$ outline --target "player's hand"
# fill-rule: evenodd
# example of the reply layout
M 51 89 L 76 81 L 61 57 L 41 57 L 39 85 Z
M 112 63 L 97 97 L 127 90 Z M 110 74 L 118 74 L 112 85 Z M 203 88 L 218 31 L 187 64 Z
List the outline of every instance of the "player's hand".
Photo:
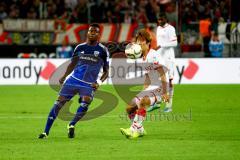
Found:
M 99 88 L 99 84 L 97 83 L 92 83 L 92 85 L 91 85 L 95 91 L 96 90 Z
M 169 102 L 169 96 L 165 93 L 166 94 L 162 94 L 162 97 L 161 95 L 163 102 Z
M 64 82 L 66 78 L 64 77 L 63 77 L 59 79 L 59 83 L 62 85 Z

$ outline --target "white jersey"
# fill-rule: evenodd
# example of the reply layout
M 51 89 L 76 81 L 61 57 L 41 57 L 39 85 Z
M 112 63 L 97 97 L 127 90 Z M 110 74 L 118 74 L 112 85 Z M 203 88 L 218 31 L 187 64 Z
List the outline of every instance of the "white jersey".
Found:
M 178 46 L 177 45 L 177 38 L 176 34 L 175 29 L 174 27 L 167 23 L 162 27 L 163 26 L 158 26 L 157 29 L 157 33 L 156 37 L 157 39 L 157 46 L 160 46 L 160 50 L 159 48 L 158 51 L 160 58 L 164 59 L 165 63 L 167 67 L 170 71 L 169 72 L 170 78 L 173 78 L 173 73 L 175 60 L 174 47 Z
M 151 103 L 152 106 L 156 101 L 161 101 L 162 87 L 162 83 L 160 78 L 160 74 L 157 69 L 160 66 L 162 66 L 164 71 L 167 77 L 168 70 L 165 66 L 164 60 L 163 60 L 159 57 L 159 53 L 156 51 L 152 49 L 151 48 L 145 59 L 142 60 L 147 63 L 146 64 L 144 67 L 145 69 L 145 73 L 149 76 L 151 83 L 148 87 L 138 94 L 134 100 L 137 105 L 139 106 L 140 104 L 140 100 L 145 96 L 149 96 Z
M 160 65 L 164 67 L 163 68 L 166 74 L 167 74 L 168 71 L 166 65 L 165 66 L 165 61 L 160 57 L 158 52 L 156 50 L 150 49 L 150 50 L 147 55 L 145 60 L 142 60 L 147 63 L 146 68 L 145 66 L 145 70 L 149 77 L 151 81 L 151 85 L 156 85 L 160 86 L 161 84 L 160 80 L 159 79 L 160 76 L 158 71 L 157 70 L 157 69 Z
M 166 49 L 172 48 L 177 46 L 177 38 L 175 30 L 175 28 L 171 25 L 167 23 L 162 27 L 163 26 L 158 26 L 157 29 L 157 36 L 156 34 L 157 42 L 157 46 L 161 46 L 161 48 Z

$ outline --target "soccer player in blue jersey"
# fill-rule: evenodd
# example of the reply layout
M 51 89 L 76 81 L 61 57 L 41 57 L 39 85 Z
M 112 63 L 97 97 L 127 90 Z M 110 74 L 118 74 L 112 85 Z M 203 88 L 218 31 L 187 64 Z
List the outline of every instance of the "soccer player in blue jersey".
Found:
M 66 71 L 63 77 L 59 81 L 62 87 L 59 93 L 59 97 L 54 104 L 48 116 L 48 117 L 44 132 L 39 135 L 39 139 L 46 138 L 49 134 L 49 132 L 51 127 L 59 112 L 66 102 L 68 102 L 75 94 L 79 94 L 81 100 L 79 101 L 80 105 L 76 112 L 75 116 L 71 121 L 68 126 L 68 137 L 73 139 L 75 135 L 74 132 L 74 127 L 77 122 L 85 115 L 87 111 L 89 106 L 93 99 L 93 93 L 99 86 L 108 76 L 109 65 L 108 62 L 109 54 L 108 50 L 105 46 L 98 42 L 100 35 L 100 26 L 97 24 L 90 24 L 87 35 L 87 41 L 75 47 L 71 62 L 68 66 Z M 103 67 L 103 73 L 98 81 L 98 75 L 101 69 Z

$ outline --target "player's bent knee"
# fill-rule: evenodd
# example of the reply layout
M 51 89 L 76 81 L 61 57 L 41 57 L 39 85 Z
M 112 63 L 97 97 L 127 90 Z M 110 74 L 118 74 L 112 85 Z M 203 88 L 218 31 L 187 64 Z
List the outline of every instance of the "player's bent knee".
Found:
M 67 100 L 56 100 L 55 103 L 56 104 L 58 104 L 56 105 L 61 107 L 67 102 L 69 101 Z
M 86 111 L 89 105 L 89 103 L 85 102 L 81 102 L 80 104 L 80 108 L 81 107 L 85 108 Z
M 146 107 L 150 106 L 151 102 L 149 96 L 144 96 L 140 101 L 140 106 L 138 107 L 142 108 L 146 108 Z
M 83 96 L 81 99 L 81 102 L 80 103 L 84 102 L 90 104 L 92 101 L 93 100 L 92 97 L 87 96 Z
M 63 96 L 59 96 L 57 100 L 57 101 L 62 102 L 70 101 L 65 97 Z
M 128 105 L 126 109 L 126 112 L 129 114 L 133 113 L 139 108 L 136 106 Z

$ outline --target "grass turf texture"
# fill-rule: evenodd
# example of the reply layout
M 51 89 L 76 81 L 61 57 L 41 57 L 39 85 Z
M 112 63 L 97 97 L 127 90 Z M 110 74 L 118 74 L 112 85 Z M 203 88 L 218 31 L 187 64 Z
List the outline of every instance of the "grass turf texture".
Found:
M 41 133 L 44 127 L 47 115 L 56 97 L 57 93 L 47 86 L 0 86 L 0 154 L 0 160 L 11 159 L 58 159 L 62 160 L 67 159 L 105 159 L 145 159 L 178 160 L 176 159 L 192 160 L 212 159 L 231 160 L 235 160 L 240 158 L 240 101 L 239 97 L 240 91 L 240 85 L 176 85 L 175 89 L 174 110 L 172 115 L 168 114 L 170 118 L 165 118 L 154 120 L 148 120 L 143 124 L 148 133 L 145 137 L 134 140 L 128 140 L 120 134 L 119 127 L 129 127 L 129 122 L 124 118 L 125 103 L 119 99 L 118 106 L 111 112 L 101 117 L 88 121 L 84 121 L 77 124 L 76 129 L 76 139 L 67 139 L 67 131 L 66 127 L 68 122 L 59 119 L 55 122 L 48 139 L 44 140 L 37 139 L 38 134 Z M 111 86 L 101 86 L 101 89 L 116 94 Z M 71 110 L 74 113 L 78 105 L 75 101 Z M 91 106 L 97 105 L 100 101 L 96 99 Z M 150 114 L 159 115 L 158 110 Z M 175 116 L 179 118 L 171 118 Z

